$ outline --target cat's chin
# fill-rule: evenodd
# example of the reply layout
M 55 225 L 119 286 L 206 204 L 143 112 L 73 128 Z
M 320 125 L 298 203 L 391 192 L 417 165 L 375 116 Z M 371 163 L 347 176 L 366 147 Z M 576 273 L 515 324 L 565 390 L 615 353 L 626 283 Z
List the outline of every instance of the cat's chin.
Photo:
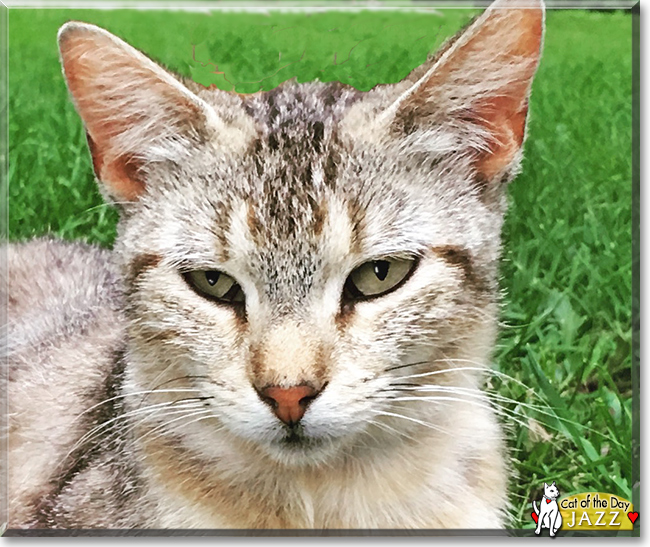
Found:
M 294 432 L 288 432 L 286 435 L 275 440 L 268 444 L 264 447 L 267 454 L 270 458 L 277 462 L 287 466 L 296 466 L 300 467 L 318 465 L 331 461 L 338 451 L 339 445 L 340 444 L 331 439 L 327 439 L 311 437 Z

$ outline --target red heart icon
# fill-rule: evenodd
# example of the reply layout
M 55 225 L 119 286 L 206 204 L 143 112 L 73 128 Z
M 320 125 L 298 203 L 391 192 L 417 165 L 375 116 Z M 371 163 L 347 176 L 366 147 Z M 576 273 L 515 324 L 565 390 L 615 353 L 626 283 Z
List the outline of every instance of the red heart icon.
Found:
M 538 518 L 539 518 L 537 514 L 534 512 L 532 512 L 531 515 L 536 524 L 538 523 Z
M 638 518 L 639 517 L 639 513 L 637 512 L 628 512 L 627 514 L 630 521 L 634 524 L 635 522 Z

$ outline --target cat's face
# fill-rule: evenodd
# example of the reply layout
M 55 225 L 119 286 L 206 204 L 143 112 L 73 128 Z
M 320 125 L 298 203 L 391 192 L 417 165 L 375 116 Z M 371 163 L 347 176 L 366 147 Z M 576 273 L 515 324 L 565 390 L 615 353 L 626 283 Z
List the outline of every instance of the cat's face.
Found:
M 541 18 L 503 14 L 483 16 L 456 44 L 457 53 L 420 68 L 401 84 L 380 87 L 366 94 L 335 84 L 288 84 L 268 93 L 241 97 L 193 86 L 188 90 L 114 38 L 92 27 L 74 25 L 61 35 L 62 55 L 69 85 L 88 129 L 95 169 L 110 194 L 124 203 L 116 250 L 125 271 L 132 366 L 128 372 L 129 388 L 138 391 L 157 389 L 157 401 L 201 399 L 202 409 L 169 430 L 208 455 L 225 434 L 284 463 L 318 463 L 350 447 L 403 442 L 424 426 L 438 434 L 454 435 L 451 413 L 461 391 L 478 388 L 478 370 L 488 362 L 495 332 L 496 278 L 502 210 L 502 186 L 516 171 L 525 124 L 525 102 L 539 52 L 539 42 L 530 46 L 530 35 L 541 37 Z M 144 127 L 128 119 L 105 121 L 121 98 L 102 98 L 100 80 L 113 70 L 125 73 L 123 86 L 135 81 L 122 110 L 146 113 L 152 104 L 164 108 Z M 475 50 L 478 62 L 492 62 L 503 47 L 512 72 L 474 92 L 479 97 L 498 91 L 499 98 L 478 103 L 462 93 L 477 68 L 463 53 Z M 492 42 L 491 24 L 517 29 L 510 46 Z M 84 61 L 101 45 L 106 66 L 102 74 Z
M 167 385 L 199 387 L 203 396 L 213 396 L 214 410 L 227 427 L 242 437 L 268 445 L 283 454 L 302 453 L 323 442 L 329 444 L 386 419 L 381 412 L 399 412 L 392 383 L 415 383 L 401 376 L 465 366 L 480 366 L 490 351 L 494 327 L 495 273 L 501 214 L 485 205 L 467 173 L 467 166 L 451 157 L 440 160 L 436 167 L 411 163 L 392 145 L 367 143 L 345 134 L 324 103 L 329 98 L 345 103 L 336 88 L 314 84 L 288 87 L 248 99 L 245 103 L 261 129 L 244 152 L 232 157 L 205 156 L 200 164 L 150 174 L 159 177 L 124 219 L 119 248 L 130 274 L 131 331 L 137 351 L 150 367 L 140 381 L 146 383 L 169 367 L 158 383 L 185 375 L 202 377 Z M 297 427 L 287 428 L 258 393 L 270 386 L 290 387 L 308 385 L 319 394 L 311 401 Z M 274 130 L 265 115 L 271 102 L 287 101 L 287 130 Z M 420 382 L 474 387 L 471 373 L 419 378 Z M 407 411 L 412 418 L 430 420 L 447 406 L 426 404 Z M 314 109 L 301 108 L 300 95 L 309 95 Z M 321 139 L 313 137 L 313 125 L 323 126 Z M 232 298 L 217 299 L 233 290 L 234 283 L 240 287 Z M 208 282 L 220 274 L 214 290 Z M 390 369 L 416 363 L 421 366 Z
M 559 491 L 554 481 L 553 483 L 549 485 L 546 483 L 544 483 L 544 493 L 546 497 L 553 500 L 557 499 L 559 495 Z

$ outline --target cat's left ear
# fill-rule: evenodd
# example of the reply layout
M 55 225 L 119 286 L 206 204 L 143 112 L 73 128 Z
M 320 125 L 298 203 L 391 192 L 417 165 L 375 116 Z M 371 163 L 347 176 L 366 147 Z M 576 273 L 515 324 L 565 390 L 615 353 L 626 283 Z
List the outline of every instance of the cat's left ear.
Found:
M 544 26 L 544 0 L 498 0 L 464 30 L 454 37 L 431 62 L 413 71 L 406 81 L 412 83 L 379 117 L 392 135 L 402 135 L 420 148 L 430 146 L 434 150 L 438 146 L 471 155 L 477 178 L 484 181 L 506 177 L 518 162 L 525 135 L 529 95 L 533 78 L 540 60 Z

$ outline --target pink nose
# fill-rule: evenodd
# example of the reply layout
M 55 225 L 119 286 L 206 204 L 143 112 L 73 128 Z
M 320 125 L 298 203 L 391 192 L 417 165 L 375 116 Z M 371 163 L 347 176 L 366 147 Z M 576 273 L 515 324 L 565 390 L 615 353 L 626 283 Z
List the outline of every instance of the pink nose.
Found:
M 311 386 L 301 385 L 287 388 L 283 388 L 278 386 L 271 386 L 264 389 L 259 392 L 262 400 L 269 404 L 278 418 L 288 425 L 293 425 L 299 422 L 304 415 L 308 406 L 315 398 L 319 392 Z

